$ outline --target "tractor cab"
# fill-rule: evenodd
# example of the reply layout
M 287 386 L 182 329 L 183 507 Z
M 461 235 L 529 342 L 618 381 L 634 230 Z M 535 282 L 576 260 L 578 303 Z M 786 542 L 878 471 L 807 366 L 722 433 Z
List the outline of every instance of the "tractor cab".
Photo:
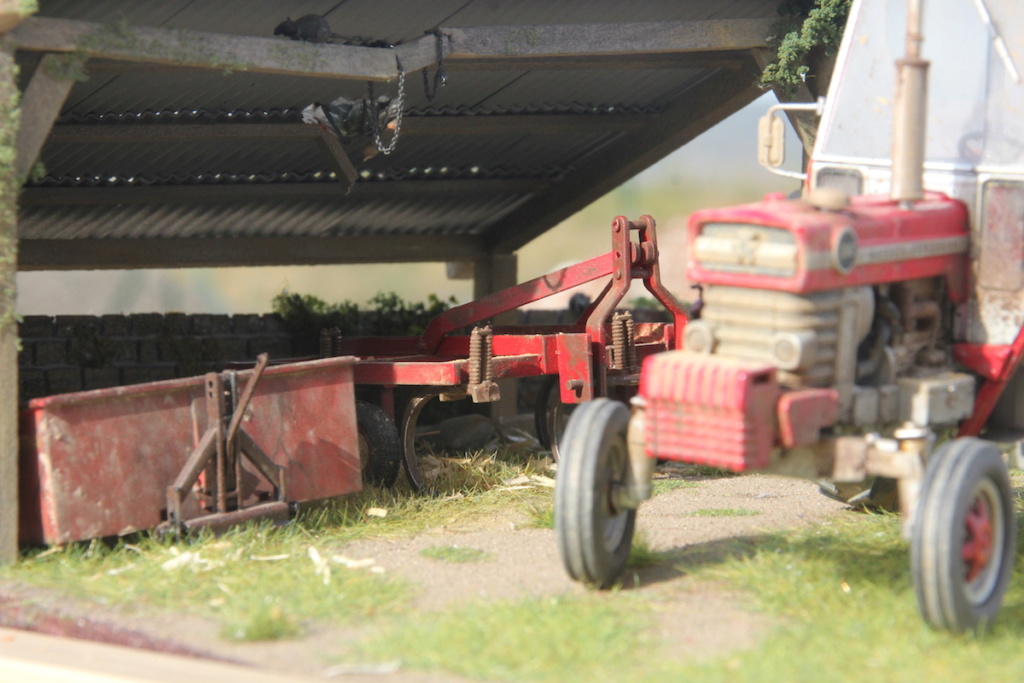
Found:
M 927 61 L 927 99 L 915 125 L 924 125 L 924 187 L 962 201 L 970 210 L 972 290 L 959 313 L 955 338 L 974 344 L 1010 344 L 1024 323 L 1024 5 L 1017 0 L 929 0 L 923 9 L 921 58 Z M 823 111 L 808 171 L 809 188 L 835 188 L 851 195 L 889 195 L 892 176 L 895 64 L 903 53 L 908 9 L 907 2 L 854 2 Z

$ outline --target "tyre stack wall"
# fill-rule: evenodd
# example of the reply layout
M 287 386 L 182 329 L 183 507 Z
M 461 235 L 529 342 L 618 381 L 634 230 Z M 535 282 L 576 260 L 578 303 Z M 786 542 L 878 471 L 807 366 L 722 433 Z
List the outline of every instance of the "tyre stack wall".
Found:
M 227 362 L 253 360 L 265 351 L 274 359 L 293 356 L 293 341 L 279 316 L 272 314 L 217 315 L 213 314 L 188 315 L 172 313 L 89 316 L 25 316 L 19 323 L 19 399 L 22 404 L 36 397 L 200 375 L 222 369 Z

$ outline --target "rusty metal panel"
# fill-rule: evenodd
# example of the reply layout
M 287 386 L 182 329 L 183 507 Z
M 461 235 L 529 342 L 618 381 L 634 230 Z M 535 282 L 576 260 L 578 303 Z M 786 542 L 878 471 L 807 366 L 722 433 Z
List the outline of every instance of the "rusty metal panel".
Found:
M 725 468 L 738 472 L 767 467 L 776 440 L 775 409 L 779 388 L 773 366 L 728 360 L 685 351 L 671 351 L 648 358 L 643 365 L 640 392 L 646 403 L 646 448 L 649 456 Z
M 586 333 L 557 335 L 557 354 L 560 388 L 560 400 L 564 403 L 577 403 L 593 399 L 596 394 L 594 371 L 592 360 L 591 340 Z
M 128 533 L 160 524 L 166 513 L 166 492 L 205 428 L 203 409 L 193 410 L 193 402 L 201 407 L 204 395 L 204 378 L 198 377 L 46 397 L 31 401 L 22 419 L 21 448 L 21 542 L 52 544 Z M 284 466 L 289 501 L 301 501 L 334 496 L 361 490 L 351 358 L 347 357 L 276 366 L 265 371 L 241 426 L 277 465 Z M 197 516 L 202 511 L 191 496 L 183 509 L 184 517 Z M 242 386 L 252 371 L 237 373 Z
M 428 361 L 382 360 L 384 361 L 361 361 L 356 367 L 355 374 L 358 384 L 377 384 L 393 386 L 401 385 L 410 386 L 458 386 L 466 380 L 465 360 L 440 361 L 436 360 Z

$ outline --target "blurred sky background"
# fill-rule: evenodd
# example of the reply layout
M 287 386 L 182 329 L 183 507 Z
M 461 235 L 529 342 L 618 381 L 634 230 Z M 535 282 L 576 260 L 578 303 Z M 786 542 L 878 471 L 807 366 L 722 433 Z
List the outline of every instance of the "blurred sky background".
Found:
M 19 315 L 91 314 L 153 312 L 214 313 L 269 313 L 273 297 L 282 291 L 314 295 L 330 303 L 348 300 L 361 305 L 378 292 L 395 292 L 411 302 L 422 301 L 431 293 L 463 303 L 472 299 L 472 280 L 448 280 L 444 263 L 110 271 L 22 272 L 17 277 Z M 646 213 L 657 219 L 663 277 L 670 289 L 681 299 L 691 299 L 683 274 L 685 259 L 682 235 L 688 214 L 700 208 L 756 201 L 768 192 L 799 190 L 798 182 L 771 174 L 759 166 L 756 159 L 757 120 L 776 100 L 768 93 L 733 116 L 518 251 L 519 282 L 609 251 L 611 219 L 621 214 L 633 219 Z M 786 168 L 799 169 L 800 149 L 794 132 L 789 128 Z M 565 296 L 534 306 L 541 308 L 562 308 Z M 635 294 L 646 294 L 640 285 Z

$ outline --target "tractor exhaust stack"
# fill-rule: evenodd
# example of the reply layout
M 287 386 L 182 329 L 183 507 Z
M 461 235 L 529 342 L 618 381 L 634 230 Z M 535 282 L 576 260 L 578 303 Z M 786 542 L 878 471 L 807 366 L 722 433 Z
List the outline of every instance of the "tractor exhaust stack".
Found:
M 922 0 L 908 0 L 907 28 L 905 56 L 896 63 L 897 71 L 893 126 L 892 171 L 891 199 L 902 204 L 909 204 L 923 198 L 923 182 L 927 105 L 927 78 L 929 61 L 921 59 L 922 27 Z

